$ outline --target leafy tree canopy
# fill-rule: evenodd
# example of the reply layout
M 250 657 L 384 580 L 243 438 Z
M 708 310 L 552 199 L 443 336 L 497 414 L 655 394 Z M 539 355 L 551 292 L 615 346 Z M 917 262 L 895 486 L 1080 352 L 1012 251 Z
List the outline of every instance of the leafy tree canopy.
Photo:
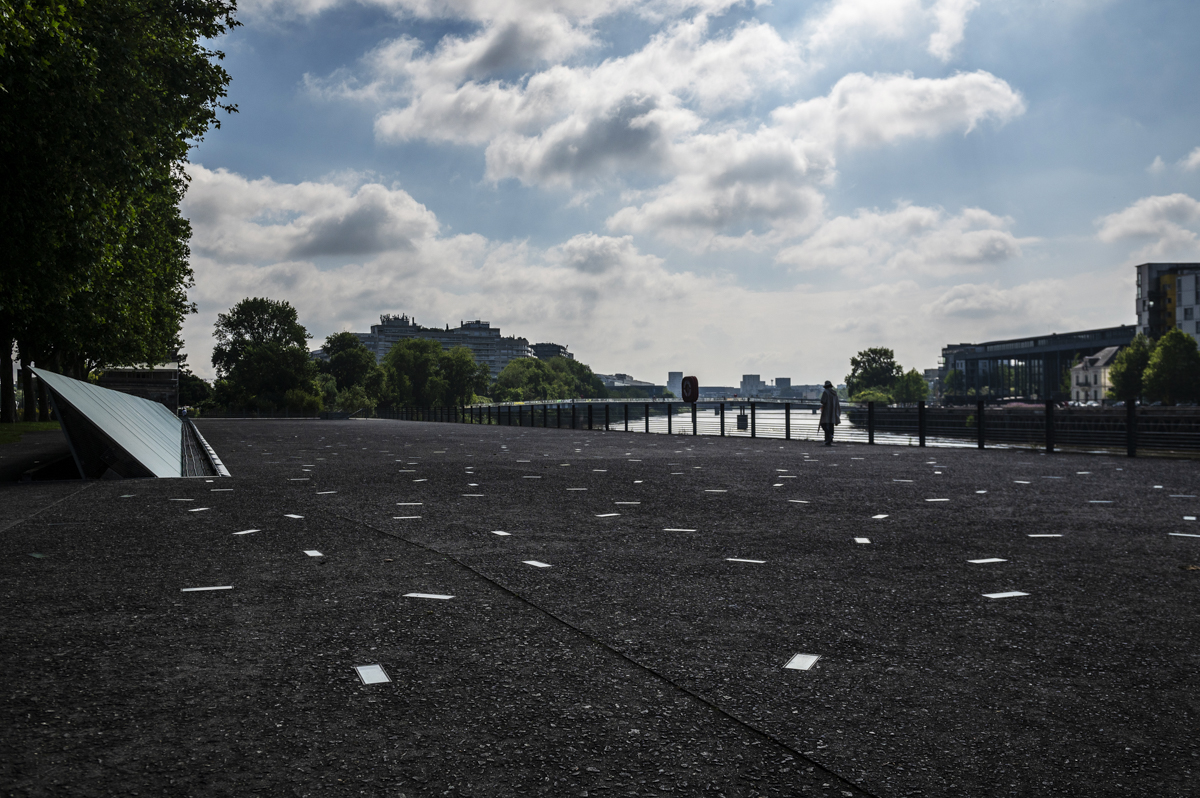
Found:
M 186 366 L 181 369 L 179 377 L 179 406 L 198 407 L 207 405 L 211 400 L 213 393 L 213 388 L 207 381 L 195 375 Z
M 471 350 L 460 346 L 445 351 L 438 342 L 427 339 L 407 339 L 394 345 L 383 360 L 386 379 L 386 396 L 391 403 L 398 405 L 414 405 L 422 407 L 471 403 L 476 395 L 486 391 L 489 370 L 485 364 L 476 363 Z
M 440 359 L 439 365 L 442 376 L 445 381 L 443 404 L 465 405 L 472 402 L 475 396 L 486 391 L 490 372 L 487 365 L 475 362 L 473 354 L 468 348 L 460 346 L 443 352 Z
M 1200 401 L 1200 354 L 1195 339 L 1178 328 L 1173 328 L 1158 340 L 1150 357 L 1143 376 L 1144 393 L 1148 399 L 1170 405 Z
M 320 364 L 320 368 L 334 377 L 339 387 L 344 388 L 355 386 L 363 386 L 372 372 L 378 370 L 375 356 L 353 332 L 339 332 L 326 338 L 323 348 L 329 360 Z
M 603 383 L 588 366 L 576 360 L 562 357 L 555 357 L 548 360 L 522 358 L 511 361 L 499 375 L 491 390 L 491 397 L 497 401 L 559 400 L 575 398 L 606 398 L 610 395 Z
M 236 25 L 234 0 L 0 0 L 0 351 L 6 364 L 14 337 L 24 353 L 82 378 L 93 367 L 170 360 L 184 315 L 192 310 L 184 292 L 192 281 L 187 262 L 190 227 L 177 211 L 187 181 L 182 171 L 189 147 L 202 137 L 223 107 L 229 76 L 219 64 L 222 54 L 204 45 Z M 10 381 L 5 377 L 3 404 L 7 416 Z
M 873 402 L 879 404 L 891 404 L 894 400 L 890 392 L 876 388 L 870 388 L 851 395 L 851 401 L 862 403 Z
M 929 388 L 924 376 L 915 369 L 912 369 L 896 380 L 891 392 L 894 402 L 906 404 L 914 404 L 928 399 Z
M 214 335 L 217 343 L 213 350 L 212 362 L 221 378 L 230 374 L 251 347 L 274 344 L 281 348 L 293 347 L 301 349 L 307 358 L 306 342 L 311 337 L 303 326 L 299 324 L 297 310 L 287 302 L 255 297 L 243 299 L 227 313 L 218 314 Z
M 1115 357 L 1109 371 L 1109 380 L 1112 386 L 1108 397 L 1123 401 L 1135 401 L 1143 395 L 1143 377 L 1155 344 L 1143 334 L 1139 332 L 1128 346 L 1124 347 Z
M 903 372 L 900 366 L 896 363 L 893 349 L 876 346 L 862 351 L 850 359 L 851 371 L 845 378 L 848 392 L 852 397 L 865 390 L 873 388 L 889 391 Z
M 214 403 L 221 406 L 247 408 L 270 411 L 286 407 L 293 410 L 320 409 L 322 387 L 314 384 L 318 372 L 309 355 L 306 344 L 309 334 L 299 322 L 296 310 L 287 302 L 261 298 L 248 298 L 242 300 L 227 313 L 218 314 L 213 335 L 216 340 L 212 360 L 219 377 L 214 387 Z

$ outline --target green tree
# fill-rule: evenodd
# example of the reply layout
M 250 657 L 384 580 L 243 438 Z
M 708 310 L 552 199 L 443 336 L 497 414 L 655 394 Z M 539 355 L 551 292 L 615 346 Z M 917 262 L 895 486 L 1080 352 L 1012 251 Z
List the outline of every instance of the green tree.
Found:
M 193 374 L 185 365 L 181 369 L 179 377 L 179 402 L 180 406 L 199 407 L 205 406 L 211 401 L 213 394 L 212 385 L 203 379 Z
M 305 328 L 299 323 L 297 310 L 287 302 L 255 297 L 243 299 L 227 313 L 218 314 L 213 334 L 217 342 L 213 351 L 212 362 L 220 377 L 230 374 L 234 368 L 246 355 L 248 349 L 266 344 L 275 344 L 283 348 L 293 347 L 302 349 L 307 357 L 306 343 L 310 336 Z
M 370 377 L 365 384 L 368 394 L 383 397 L 384 402 L 395 405 L 415 405 L 421 407 L 471 403 L 477 394 L 483 393 L 487 386 L 489 371 L 486 365 L 477 363 L 470 349 L 460 346 L 445 351 L 437 341 L 416 338 L 397 342 L 384 357 L 381 382 L 376 388 Z
M 1108 394 L 1109 398 L 1128 402 L 1135 401 L 1143 395 L 1143 379 L 1146 368 L 1149 364 L 1151 355 L 1154 349 L 1154 343 L 1143 334 L 1139 332 L 1128 346 L 1124 347 L 1115 357 L 1109 371 L 1109 380 L 1112 386 Z
M 306 350 L 301 347 L 281 345 L 275 341 L 261 344 L 254 344 L 244 349 L 241 357 L 229 372 L 226 382 L 232 387 L 236 405 L 270 411 L 290 405 L 286 397 L 291 390 L 315 395 L 313 384 L 317 372 Z
M 568 388 L 568 398 L 585 398 L 589 399 L 606 398 L 610 395 L 602 381 L 597 377 L 589 366 L 577 360 L 560 356 L 552 358 L 546 361 L 552 370 L 560 374 L 559 378 Z
M 928 399 L 929 387 L 923 375 L 912 369 L 897 380 L 891 392 L 894 401 L 904 404 L 914 404 Z
M 490 371 L 485 364 L 475 362 L 473 354 L 468 348 L 461 346 L 442 352 L 440 362 L 440 369 L 446 384 L 444 399 L 445 404 L 463 405 L 472 403 L 475 396 L 483 393 L 487 390 Z
M 319 373 L 313 380 L 313 388 L 316 395 L 321 399 L 322 407 L 328 409 L 334 407 L 337 397 L 338 391 L 336 379 L 331 374 L 325 373 Z
M 965 385 L 965 378 L 962 372 L 955 369 L 951 369 L 947 371 L 946 379 L 944 383 L 945 387 L 945 393 L 948 395 L 959 395 L 963 394 Z
M 1143 382 L 1145 396 L 1152 401 L 1160 401 L 1168 405 L 1200 401 L 1200 354 L 1195 339 L 1178 328 L 1173 328 L 1157 341 L 1144 373 Z
M 92 367 L 163 361 L 178 344 L 179 325 L 190 308 L 182 294 L 192 278 L 186 263 L 189 226 L 176 209 L 186 181 L 181 168 L 189 148 L 215 123 L 226 92 L 229 76 L 217 63 L 223 55 L 202 45 L 235 26 L 233 0 L 95 0 L 72 2 L 0 1 L 0 378 L 0 420 L 11 420 L 12 379 L 7 367 L 14 339 L 63 371 L 83 378 Z
M 890 392 L 876 388 L 869 388 L 851 396 L 851 401 L 862 403 L 873 402 L 886 405 L 893 403 L 893 398 Z
M 437 341 L 420 338 L 413 338 L 397 342 L 386 354 L 383 361 L 389 384 L 388 398 L 391 403 L 398 405 L 411 404 L 420 407 L 429 407 L 440 403 L 445 392 L 446 382 L 441 374 L 440 363 L 442 348 Z
M 570 358 L 556 357 L 548 360 L 525 358 L 513 360 L 501 372 L 490 390 L 492 398 L 498 401 L 546 400 L 563 400 L 573 398 L 606 398 L 610 395 L 603 383 L 586 364 Z
M 323 349 L 329 359 L 327 363 L 321 364 L 322 371 L 330 373 L 341 387 L 363 386 L 372 372 L 377 369 L 375 356 L 353 332 L 340 332 L 327 337 Z
M 863 350 L 850 360 L 851 372 L 845 377 L 848 393 L 852 397 L 865 390 L 875 388 L 889 393 L 896 380 L 903 374 L 901 367 L 896 363 L 893 349 L 876 347 Z
M 570 385 L 562 379 L 562 373 L 552 369 L 547 361 L 534 358 L 519 358 L 509 362 L 498 376 L 490 391 L 491 396 L 495 401 L 560 400 L 568 398 L 570 394 Z
M 377 404 L 376 400 L 370 396 L 364 387 L 360 385 L 355 385 L 338 392 L 334 406 L 339 411 L 355 413 L 360 410 L 373 410 Z
M 312 403 L 300 395 L 310 395 L 319 407 L 318 388 L 313 385 L 318 372 L 309 355 L 306 342 L 310 336 L 299 322 L 296 310 L 287 302 L 261 298 L 248 298 L 242 300 L 227 313 L 218 314 L 214 335 L 217 342 L 211 357 L 219 378 L 214 388 L 214 398 L 218 404 L 256 409 L 266 412 L 284 407 L 307 410 Z

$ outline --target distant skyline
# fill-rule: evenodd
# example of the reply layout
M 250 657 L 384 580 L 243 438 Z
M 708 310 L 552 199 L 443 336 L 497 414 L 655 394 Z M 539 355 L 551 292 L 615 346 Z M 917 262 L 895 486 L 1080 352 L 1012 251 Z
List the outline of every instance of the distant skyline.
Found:
M 430 327 L 483 318 L 507 334 L 563 344 L 599 373 L 621 372 L 662 385 L 669 369 L 695 374 L 707 385 L 737 385 L 743 373 L 790 377 L 798 384 L 842 381 L 857 350 L 890 346 L 905 368 L 933 368 L 944 344 L 1134 323 L 1134 263 L 1200 260 L 1200 47 L 1200 3 L 1102 0 L 836 0 L 829 2 L 499 0 L 251 0 L 239 4 L 244 26 L 216 43 L 233 78 L 229 98 L 241 108 L 194 149 L 184 213 L 192 220 L 197 313 L 184 326 L 192 370 L 209 377 L 214 317 L 247 295 L 292 301 L 317 344 L 332 331 L 369 329 L 381 313 L 408 313 Z

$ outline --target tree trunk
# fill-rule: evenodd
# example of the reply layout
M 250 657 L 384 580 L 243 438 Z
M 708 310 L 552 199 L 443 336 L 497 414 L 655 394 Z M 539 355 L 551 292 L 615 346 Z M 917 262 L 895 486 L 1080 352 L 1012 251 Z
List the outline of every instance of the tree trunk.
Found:
M 0 314 L 0 423 L 16 423 L 16 417 L 12 351 L 13 347 L 12 326 L 11 319 L 5 314 Z
M 22 420 L 26 422 L 33 422 L 36 417 L 36 403 L 33 388 L 32 372 L 30 370 L 30 362 L 28 358 L 22 356 L 20 363 L 21 384 L 23 397 L 23 407 Z

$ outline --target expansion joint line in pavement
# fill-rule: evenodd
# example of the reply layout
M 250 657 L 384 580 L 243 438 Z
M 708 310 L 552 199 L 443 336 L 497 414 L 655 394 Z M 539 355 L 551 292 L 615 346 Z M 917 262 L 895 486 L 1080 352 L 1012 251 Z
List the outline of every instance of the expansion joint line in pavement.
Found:
M 36 516 L 49 509 L 67 500 L 76 496 L 80 493 L 91 488 L 95 482 L 88 482 L 77 490 L 47 505 L 36 510 L 27 516 L 12 522 L 0 529 L 0 533 L 6 532 L 14 527 L 31 520 Z
M 826 765 L 811 758 L 783 740 L 735 715 L 650 666 L 639 661 L 551 611 L 537 604 L 490 576 L 474 568 L 453 555 L 428 545 L 380 528 L 359 519 L 351 518 L 334 513 L 335 517 L 348 522 L 360 525 L 380 534 L 396 539 L 425 551 L 447 559 L 511 597 L 569 629 L 580 636 L 705 706 L 712 711 L 761 738 L 778 746 L 803 761 L 819 769 L 870 798 L 882 798 L 875 793 Z

